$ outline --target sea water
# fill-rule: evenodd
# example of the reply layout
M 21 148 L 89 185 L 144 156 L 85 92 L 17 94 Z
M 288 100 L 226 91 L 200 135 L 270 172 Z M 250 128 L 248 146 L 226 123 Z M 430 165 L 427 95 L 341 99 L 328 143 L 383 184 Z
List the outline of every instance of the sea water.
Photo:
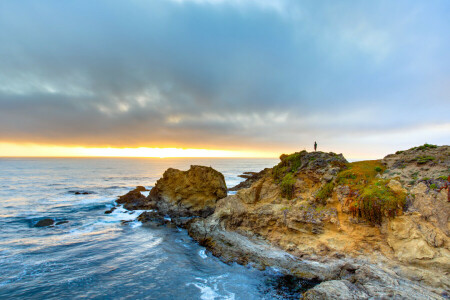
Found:
M 243 180 L 237 176 L 245 171 L 258 171 L 277 163 L 276 159 L 160 159 L 126 158 L 0 158 L 0 299 L 7 299 L 248 299 L 297 299 L 305 289 L 309 287 L 308 283 L 270 270 L 262 271 L 236 264 L 225 264 L 191 239 L 184 229 L 161 226 L 151 226 L 135 221 L 139 211 L 131 212 L 119 209 L 108 215 L 103 212 L 113 206 L 117 197 L 140 185 L 151 188 L 166 169 L 170 167 L 186 170 L 193 164 L 211 166 L 224 174 L 228 188 Z M 63 224 L 48 227 L 33 227 L 37 222 L 45 218 L 51 218 Z

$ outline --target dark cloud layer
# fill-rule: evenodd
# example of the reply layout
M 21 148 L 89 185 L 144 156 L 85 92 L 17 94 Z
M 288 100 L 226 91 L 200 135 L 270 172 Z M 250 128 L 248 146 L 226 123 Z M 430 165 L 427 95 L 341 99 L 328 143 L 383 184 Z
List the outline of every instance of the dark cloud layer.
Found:
M 96 146 L 205 147 L 220 149 L 296 149 L 310 144 L 312 139 L 318 139 L 337 149 L 346 150 L 349 143 L 364 148 L 393 149 L 416 142 L 448 143 L 450 124 L 450 40 L 448 36 L 450 5 L 446 0 L 427 3 L 404 1 L 351 2 L 277 1 L 168 1 L 55 1 L 1 1 L 0 6 L 0 141 Z

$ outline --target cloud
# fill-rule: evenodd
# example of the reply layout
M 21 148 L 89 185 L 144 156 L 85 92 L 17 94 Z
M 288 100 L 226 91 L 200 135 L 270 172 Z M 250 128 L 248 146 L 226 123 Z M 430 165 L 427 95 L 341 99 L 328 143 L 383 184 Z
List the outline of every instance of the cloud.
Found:
M 450 79 L 449 38 L 445 31 L 450 22 L 446 16 L 450 6 L 446 1 L 437 1 L 428 5 L 403 1 L 374 3 L 293 1 L 158 0 L 152 1 L 45 1 L 3 1 L 0 5 L 0 141 L 50 143 L 69 145 L 131 147 L 208 147 L 217 149 L 262 148 L 295 150 L 311 143 L 312 139 L 323 139 L 338 149 L 348 142 L 364 147 L 386 149 L 392 141 L 374 140 L 366 146 L 361 141 L 361 137 L 386 135 L 401 130 L 407 134 L 416 134 L 415 140 L 448 144 L 449 133 L 440 131 L 427 141 L 428 132 L 414 128 L 427 126 L 432 134 L 437 127 L 449 122 L 450 99 L 445 84 Z

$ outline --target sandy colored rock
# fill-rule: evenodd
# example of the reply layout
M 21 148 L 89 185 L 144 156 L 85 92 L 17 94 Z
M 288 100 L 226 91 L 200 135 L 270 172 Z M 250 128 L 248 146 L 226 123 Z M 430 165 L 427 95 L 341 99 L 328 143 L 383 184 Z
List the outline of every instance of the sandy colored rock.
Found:
M 345 159 L 333 153 L 309 153 L 301 151 L 290 156 L 281 156 L 281 163 L 256 181 L 248 188 L 242 188 L 234 195 L 218 200 L 215 213 L 205 219 L 194 219 L 188 226 L 189 234 L 223 260 L 259 266 L 274 266 L 287 273 L 310 279 L 314 278 L 325 280 L 305 295 L 306 299 L 353 299 L 378 298 L 442 299 L 441 294 L 450 288 L 448 273 L 450 259 L 448 249 L 449 241 L 444 229 L 448 223 L 448 208 L 443 200 L 444 192 L 438 193 L 426 183 L 417 183 L 411 187 L 398 177 L 387 178 L 383 172 L 374 170 L 381 162 L 369 161 L 366 167 L 378 186 L 372 190 L 380 189 L 382 198 L 384 191 L 391 191 L 396 195 L 408 195 L 406 208 L 398 207 L 398 213 L 391 216 L 383 216 L 380 224 L 375 225 L 354 214 L 349 203 L 359 196 L 360 191 L 349 188 L 348 181 L 356 179 L 351 171 L 344 174 L 349 177 L 337 178 L 338 173 L 346 170 Z M 289 200 L 282 192 L 283 178 L 288 172 L 293 179 L 293 193 Z M 446 158 L 442 155 L 439 160 L 429 164 L 427 172 L 432 174 L 435 166 L 438 173 L 442 171 L 440 163 L 446 163 Z M 396 159 L 387 160 L 387 174 L 392 174 Z M 361 185 L 368 180 L 364 175 L 355 185 Z M 271 247 L 277 258 L 263 250 Z M 439 148 L 434 150 L 435 155 L 447 151 Z
M 218 200 L 227 196 L 227 189 L 224 177 L 221 173 L 210 167 L 192 165 L 188 171 L 181 171 L 176 169 L 170 168 L 164 172 L 163 177 L 158 180 L 148 196 L 148 200 L 154 203 L 160 213 L 169 215 L 172 217 L 180 217 L 201 216 L 205 217 L 213 213 Z

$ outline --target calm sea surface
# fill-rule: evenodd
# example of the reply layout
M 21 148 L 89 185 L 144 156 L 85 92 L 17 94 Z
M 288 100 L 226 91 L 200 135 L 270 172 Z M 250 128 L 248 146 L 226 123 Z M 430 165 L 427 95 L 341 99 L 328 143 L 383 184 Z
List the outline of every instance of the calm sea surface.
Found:
M 116 198 L 138 185 L 143 185 L 150 188 L 169 166 L 185 170 L 192 164 L 211 166 L 224 174 L 229 188 L 242 180 L 236 176 L 245 171 L 258 171 L 277 163 L 277 159 L 189 159 L 55 158 L 0 158 L 0 299 L 72 299 L 76 298 L 103 299 L 273 299 L 298 298 L 303 283 L 280 275 L 274 270 L 261 271 L 235 264 L 229 265 L 223 263 L 191 239 L 183 229 L 145 226 L 135 221 L 122 226 L 121 220 L 134 220 L 140 212 L 130 213 L 123 210 L 118 210 L 107 216 L 103 212 L 113 206 Z M 56 222 L 69 221 L 53 227 L 35 228 L 35 223 L 44 218 L 53 218 Z M 76 191 L 92 193 L 87 195 L 75 195 Z

